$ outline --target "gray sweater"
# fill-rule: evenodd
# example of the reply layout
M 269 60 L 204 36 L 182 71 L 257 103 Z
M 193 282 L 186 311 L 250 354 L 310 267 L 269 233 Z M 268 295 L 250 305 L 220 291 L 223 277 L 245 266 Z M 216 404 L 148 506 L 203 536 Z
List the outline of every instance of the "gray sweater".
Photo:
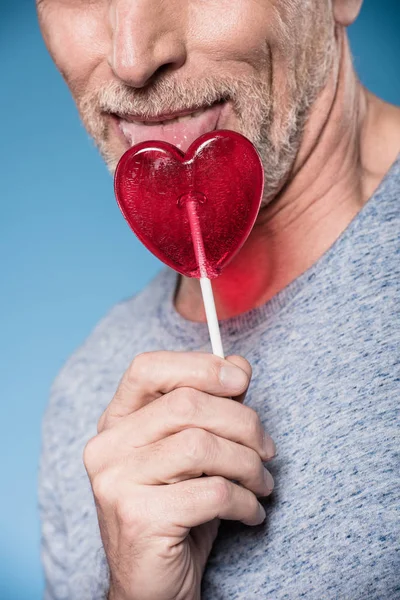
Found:
M 269 465 L 276 482 L 273 495 L 264 502 L 267 514 L 266 523 L 254 529 L 235 522 L 223 522 L 203 578 L 203 598 L 207 600 L 300 600 L 400 600 L 399 443 L 398 420 L 400 364 L 400 156 L 375 194 L 327 253 L 310 269 L 262 307 L 222 323 L 222 334 L 226 352 L 244 355 L 253 365 L 254 375 L 246 402 L 258 412 L 265 426 L 276 442 L 278 455 Z M 86 441 L 95 434 L 97 420 L 111 399 L 121 377 L 136 353 L 159 349 L 209 351 L 207 326 L 186 321 L 172 307 L 176 275 L 166 269 L 142 293 L 114 307 L 67 363 L 54 384 L 45 418 L 40 483 L 40 504 L 43 527 L 43 558 L 47 581 L 46 600 L 100 600 L 107 596 L 108 571 L 89 482 L 81 459 Z

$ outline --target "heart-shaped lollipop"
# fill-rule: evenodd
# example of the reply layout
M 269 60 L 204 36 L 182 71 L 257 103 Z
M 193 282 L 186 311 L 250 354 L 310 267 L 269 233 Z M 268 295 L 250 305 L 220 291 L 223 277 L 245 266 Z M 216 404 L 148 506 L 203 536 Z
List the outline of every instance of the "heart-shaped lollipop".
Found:
M 165 142 L 150 141 L 138 144 L 127 151 L 120 160 L 115 175 L 115 194 L 122 213 L 133 231 L 146 247 L 162 261 L 175 270 L 186 276 L 215 278 L 241 248 L 249 235 L 256 220 L 262 198 L 264 177 L 260 157 L 250 141 L 239 133 L 228 131 L 215 131 L 199 137 L 184 154 L 176 147 Z
M 173 145 L 163 142 L 152 141 L 141 143 L 133 147 L 122 156 L 115 173 L 115 193 L 121 211 L 136 235 L 149 250 L 166 264 L 183 275 L 199 278 L 201 286 L 213 352 L 220 357 L 224 356 L 218 321 L 210 278 L 216 277 L 240 249 L 248 238 L 258 214 L 262 197 L 264 178 L 261 160 L 256 150 L 249 140 L 240 134 L 229 131 L 216 131 L 202 136 L 193 143 L 185 154 Z

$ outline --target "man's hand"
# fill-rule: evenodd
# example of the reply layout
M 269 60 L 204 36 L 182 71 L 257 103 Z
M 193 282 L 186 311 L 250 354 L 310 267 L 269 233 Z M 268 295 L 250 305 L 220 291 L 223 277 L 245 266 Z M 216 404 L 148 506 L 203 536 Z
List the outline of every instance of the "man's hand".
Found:
M 98 434 L 86 446 L 84 460 L 92 485 L 103 542 L 110 568 L 110 600 L 194 600 L 199 598 L 202 574 L 218 528 L 219 519 L 239 520 L 248 525 L 258 525 L 265 519 L 265 513 L 256 496 L 267 496 L 273 490 L 273 479 L 261 463 L 275 455 L 274 443 L 264 431 L 258 416 L 253 410 L 230 398 L 243 399 L 251 378 L 251 367 L 244 358 L 234 357 L 224 360 L 208 354 L 156 352 L 139 355 L 125 374 L 112 401 L 99 421 Z

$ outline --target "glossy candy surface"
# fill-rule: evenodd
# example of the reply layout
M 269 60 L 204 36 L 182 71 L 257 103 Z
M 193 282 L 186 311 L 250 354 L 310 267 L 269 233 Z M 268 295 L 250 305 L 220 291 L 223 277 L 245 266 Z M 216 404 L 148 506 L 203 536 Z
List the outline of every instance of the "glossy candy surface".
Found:
M 122 213 L 133 231 L 145 246 L 163 262 L 181 274 L 191 277 L 204 277 L 215 278 L 241 248 L 251 231 L 258 214 L 262 197 L 264 178 L 260 157 L 251 142 L 241 135 L 230 131 L 215 131 L 199 137 L 184 155 L 178 148 L 165 142 L 154 141 L 141 143 L 131 148 L 122 157 L 115 172 L 115 194 Z

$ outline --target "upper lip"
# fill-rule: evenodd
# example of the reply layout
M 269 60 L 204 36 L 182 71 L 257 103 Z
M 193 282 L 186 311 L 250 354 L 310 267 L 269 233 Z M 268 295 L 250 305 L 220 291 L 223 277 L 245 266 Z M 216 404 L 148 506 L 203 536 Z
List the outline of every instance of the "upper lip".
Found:
M 211 105 L 196 106 L 189 108 L 167 113 L 160 113 L 156 115 L 147 115 L 145 116 L 137 114 L 129 113 L 114 113 L 115 116 L 125 121 L 130 122 L 161 122 L 171 120 L 189 115 L 196 112 L 205 110 L 218 103 L 216 102 Z

